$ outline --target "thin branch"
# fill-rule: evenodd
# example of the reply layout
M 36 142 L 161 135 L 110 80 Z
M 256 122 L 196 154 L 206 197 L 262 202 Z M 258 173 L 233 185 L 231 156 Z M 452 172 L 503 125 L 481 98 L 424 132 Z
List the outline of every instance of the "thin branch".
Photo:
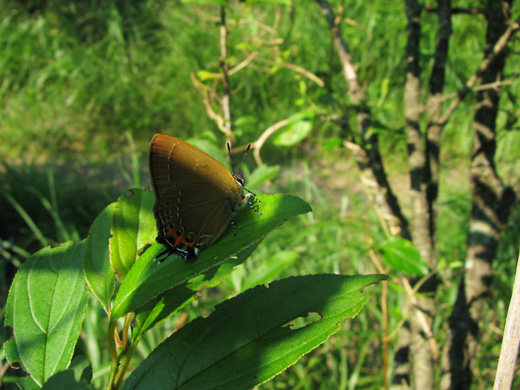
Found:
M 516 82 L 512 80 L 500 80 L 495 82 L 485 84 L 481 84 L 473 87 L 471 90 L 473 92 L 477 92 L 492 89 L 498 90 L 500 87 L 512 85 Z M 439 99 L 440 102 L 444 102 L 455 98 L 460 95 L 456 91 L 455 93 L 445 94 L 441 97 Z M 433 103 L 429 101 L 424 108 L 428 109 L 428 105 Z
M 329 27 L 333 35 L 334 42 L 339 56 L 345 78 L 351 92 L 353 98 L 355 98 L 354 104 L 358 104 L 360 100 L 357 93 L 360 89 L 355 68 L 353 65 L 351 54 L 348 45 L 344 39 L 341 28 L 337 22 L 337 18 L 327 0 L 316 0 L 320 6 L 329 24 Z
M 471 15 L 484 14 L 484 10 L 481 8 L 476 7 L 470 8 L 456 7 L 452 7 L 451 9 L 451 13 L 454 14 L 467 14 Z M 440 8 L 429 5 L 422 5 L 422 8 L 427 12 L 434 13 L 438 13 L 439 9 Z
M 270 60 L 266 59 L 258 59 L 258 62 L 260 62 L 271 65 L 277 65 L 281 67 L 283 67 L 296 71 L 296 72 L 301 74 L 308 78 L 317 84 L 321 87 L 324 87 L 325 85 L 324 81 L 322 80 L 317 76 L 311 72 L 305 69 L 294 64 L 290 63 L 282 62 L 284 63 L 278 63 L 275 61 Z
M 226 127 L 224 123 L 224 118 L 216 113 L 213 109 L 211 105 L 212 98 L 210 97 L 210 93 L 207 87 L 201 82 L 196 77 L 195 73 L 191 73 L 190 77 L 194 86 L 201 94 L 203 98 L 203 103 L 205 107 L 207 115 L 210 119 L 214 120 L 220 130 L 225 134 L 228 139 L 231 139 L 233 136 L 232 130 Z
M 282 63 L 281 66 L 284 67 L 291 69 L 303 75 L 313 81 L 321 87 L 324 87 L 325 85 L 324 81 L 320 79 L 320 78 L 309 71 L 294 64 L 288 63 Z
M 228 71 L 229 76 L 233 75 L 238 72 L 244 68 L 253 61 L 253 59 L 260 53 L 256 50 L 249 54 L 247 58 L 242 61 L 231 69 Z
M 274 124 L 264 131 L 257 141 L 252 144 L 252 147 L 254 147 L 253 155 L 258 165 L 263 165 L 260 155 L 260 151 L 263 145 L 268 138 L 274 133 L 278 130 L 285 126 L 286 126 L 290 123 L 290 119 L 287 118 Z
M 220 48 L 221 54 L 219 61 L 223 77 L 222 80 L 224 90 L 221 103 L 223 114 L 224 127 L 228 130 L 224 132 L 227 137 L 226 143 L 235 141 L 232 126 L 232 121 L 230 105 L 231 97 L 227 59 L 227 37 L 228 33 L 226 23 L 226 11 L 225 7 L 221 6 L 220 11 L 220 15 L 221 19 L 220 23 Z
M 489 53 L 487 57 L 485 57 L 474 75 L 468 80 L 466 84 L 461 90 L 457 92 L 457 97 L 450 105 L 439 120 L 437 125 L 443 126 L 446 124 L 452 114 L 465 97 L 474 87 L 477 82 L 481 79 L 482 75 L 489 67 L 495 58 L 502 53 L 513 34 L 520 29 L 520 18 L 510 24 L 504 33 L 495 44 L 493 48 Z

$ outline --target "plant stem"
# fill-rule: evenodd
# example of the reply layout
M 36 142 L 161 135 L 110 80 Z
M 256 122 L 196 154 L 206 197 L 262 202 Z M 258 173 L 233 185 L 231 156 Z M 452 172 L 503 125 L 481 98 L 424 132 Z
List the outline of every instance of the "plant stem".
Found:
M 108 341 L 109 343 L 109 348 L 112 359 L 111 369 L 110 376 L 107 388 L 109 390 L 118 389 L 115 385 L 115 380 L 119 363 L 119 357 L 117 351 L 115 339 L 116 326 L 116 322 L 114 321 L 110 323 L 108 335 L 109 335 Z

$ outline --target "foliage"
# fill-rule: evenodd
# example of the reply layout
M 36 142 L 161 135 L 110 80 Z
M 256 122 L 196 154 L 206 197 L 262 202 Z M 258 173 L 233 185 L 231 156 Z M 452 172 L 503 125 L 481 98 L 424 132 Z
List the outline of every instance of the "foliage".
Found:
M 158 259 L 164 248 L 158 243 L 143 250 L 157 234 L 152 216 L 153 196 L 149 191 L 135 190 L 131 197 L 121 197 L 117 203 L 109 205 L 95 221 L 87 239 L 41 250 L 29 258 L 19 270 L 11 288 L 7 306 L 5 323 L 13 328 L 14 337 L 5 344 L 4 350 L 10 363 L 20 362 L 30 375 L 20 380 L 25 388 L 48 387 L 57 383 L 91 383 L 90 365 L 82 365 L 81 379 L 63 376 L 70 365 L 87 306 L 85 280 L 109 317 L 109 342 L 112 364 L 109 388 L 119 388 L 138 343 L 146 332 L 193 301 L 197 291 L 217 284 L 247 258 L 265 235 L 290 216 L 310 211 L 309 206 L 298 198 L 289 196 L 263 196 L 262 217 L 243 212 L 236 216 L 241 235 L 234 239 L 232 230 L 216 244 L 204 251 L 194 263 L 175 257 L 159 263 Z M 323 274 L 290 278 L 264 286 L 257 286 L 218 306 L 211 316 L 191 322 L 160 345 L 124 384 L 123 388 L 171 388 L 174 383 L 183 388 L 206 388 L 247 389 L 268 380 L 298 360 L 301 356 L 322 343 L 339 329 L 337 323 L 356 315 L 368 300 L 359 289 L 386 277 L 380 275 L 351 277 Z M 319 319 L 291 330 L 287 323 L 310 312 L 319 313 Z M 120 338 L 116 328 L 118 320 L 124 316 L 126 321 Z M 135 313 L 135 324 L 128 336 L 128 323 L 131 313 Z M 115 281 L 122 283 L 116 290 Z

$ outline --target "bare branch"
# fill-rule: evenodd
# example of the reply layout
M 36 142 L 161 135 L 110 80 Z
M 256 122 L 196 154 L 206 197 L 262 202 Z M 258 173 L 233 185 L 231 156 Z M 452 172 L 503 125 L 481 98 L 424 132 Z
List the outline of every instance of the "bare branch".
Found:
M 344 75 L 350 90 L 354 98 L 357 92 L 360 88 L 357 78 L 357 74 L 353 65 L 350 50 L 345 40 L 344 40 L 341 28 L 337 23 L 337 19 L 328 1 L 324 0 L 316 0 L 319 4 L 329 24 L 329 27 L 332 33 L 334 42 L 341 62 Z M 353 103 L 355 104 L 359 103 L 359 99 Z
M 470 8 L 456 7 L 452 7 L 450 8 L 451 14 L 467 14 L 471 15 L 484 14 L 484 10 L 481 8 L 476 7 Z M 438 13 L 440 7 L 436 7 L 429 5 L 424 4 L 426 5 L 422 5 L 422 8 L 427 12 L 434 13 Z
M 228 33 L 226 23 L 226 11 L 225 7 L 221 6 L 220 11 L 221 22 L 220 27 L 220 48 L 221 54 L 219 61 L 223 77 L 222 79 L 224 92 L 222 97 L 221 106 L 223 113 L 224 128 L 229 131 L 224 131 L 227 137 L 226 143 L 232 143 L 235 137 L 233 133 L 232 124 L 231 110 L 230 106 L 231 96 L 229 80 L 229 71 L 227 61 L 227 37 Z
M 476 92 L 482 91 L 490 89 L 498 90 L 500 87 L 504 86 L 513 85 L 515 81 L 511 80 L 498 80 L 498 81 L 490 83 L 485 84 L 481 84 L 473 87 L 471 91 Z M 449 94 L 443 94 L 439 99 L 440 102 L 444 102 L 455 98 L 460 95 L 457 93 L 453 93 Z M 429 101 L 426 105 L 425 109 L 429 109 L 428 105 L 433 103 Z
M 201 94 L 203 98 L 203 103 L 205 107 L 207 115 L 211 119 L 215 121 L 219 129 L 225 134 L 228 139 L 232 139 L 233 135 L 232 130 L 226 127 L 224 123 L 224 118 L 216 113 L 213 109 L 211 103 L 215 99 L 210 96 L 210 92 L 208 88 L 201 82 L 196 77 L 195 73 L 191 73 L 190 77 L 194 86 Z
M 301 74 L 308 78 L 317 84 L 321 87 L 324 87 L 325 85 L 324 81 L 322 80 L 317 76 L 311 72 L 305 69 L 294 64 L 288 63 L 278 63 L 274 61 L 265 59 L 258 59 L 258 62 L 267 63 L 265 64 L 274 65 L 272 66 L 277 65 L 281 67 L 283 67 L 296 71 L 296 72 Z
M 249 54 L 247 58 L 231 69 L 230 69 L 228 73 L 230 76 L 235 74 L 236 73 L 237 73 L 244 68 L 253 61 L 253 59 L 260 53 L 257 51 L 253 51 L 253 52 Z
M 489 67 L 492 62 L 502 53 L 513 34 L 520 29 L 520 19 L 518 19 L 509 25 L 505 32 L 495 44 L 489 54 L 484 59 L 475 73 L 467 82 L 465 86 L 461 90 L 457 92 L 457 99 L 453 100 L 448 108 L 439 120 L 438 125 L 443 126 L 446 124 L 450 117 L 461 102 L 465 97 L 474 87 L 477 82 L 481 79 L 482 75 Z
M 283 127 L 288 125 L 291 119 L 285 119 L 280 121 L 266 129 L 254 144 L 252 145 L 254 148 L 253 154 L 258 165 L 263 165 L 260 155 L 260 151 L 263 145 L 268 138 L 275 132 Z

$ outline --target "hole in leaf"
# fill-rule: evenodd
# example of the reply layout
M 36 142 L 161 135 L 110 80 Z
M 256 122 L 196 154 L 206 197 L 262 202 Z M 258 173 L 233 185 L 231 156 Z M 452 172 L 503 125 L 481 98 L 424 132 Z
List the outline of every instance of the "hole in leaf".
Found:
M 321 321 L 321 317 L 322 318 L 320 314 L 316 312 L 311 312 L 304 315 L 291 320 L 281 326 L 288 327 L 292 330 L 296 330 L 317 322 Z

